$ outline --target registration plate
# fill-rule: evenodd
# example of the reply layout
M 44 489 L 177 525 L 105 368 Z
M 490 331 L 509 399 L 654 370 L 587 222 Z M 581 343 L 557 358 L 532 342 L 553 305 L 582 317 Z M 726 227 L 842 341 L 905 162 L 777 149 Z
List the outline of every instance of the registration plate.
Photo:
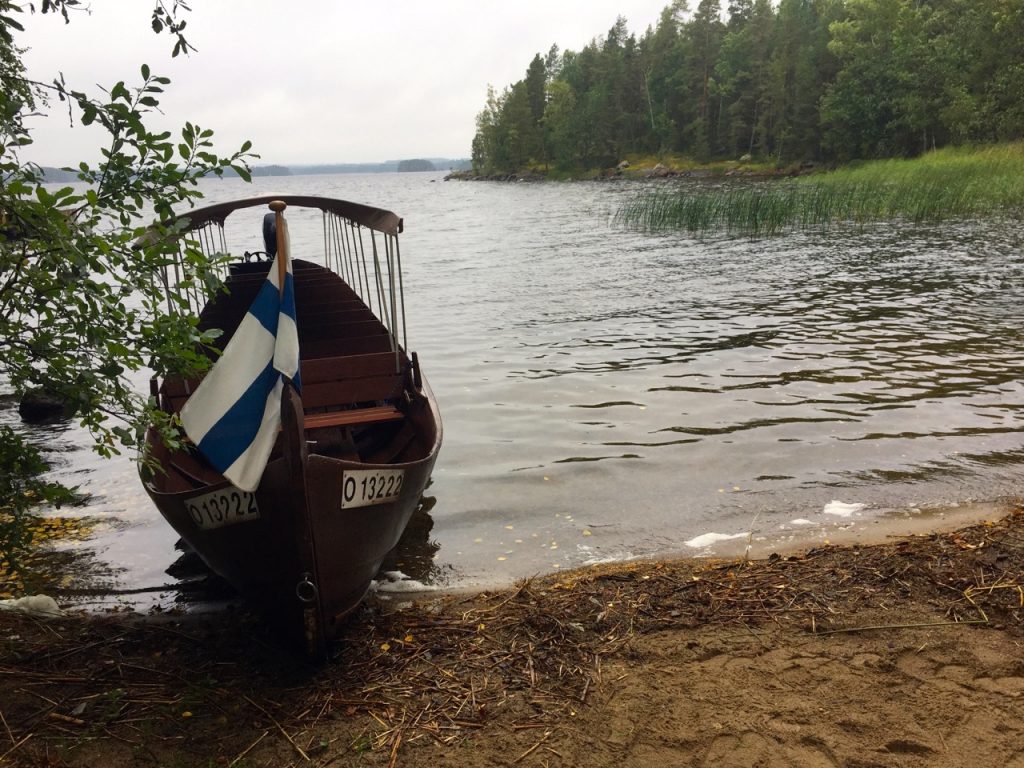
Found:
M 342 475 L 342 493 L 341 508 L 346 509 L 386 503 L 396 499 L 400 494 L 403 483 L 405 469 L 393 469 L 391 470 L 345 470 Z
M 200 529 L 208 530 L 247 521 L 259 519 L 260 515 L 254 494 L 234 488 L 226 488 L 187 499 L 184 504 L 193 521 Z

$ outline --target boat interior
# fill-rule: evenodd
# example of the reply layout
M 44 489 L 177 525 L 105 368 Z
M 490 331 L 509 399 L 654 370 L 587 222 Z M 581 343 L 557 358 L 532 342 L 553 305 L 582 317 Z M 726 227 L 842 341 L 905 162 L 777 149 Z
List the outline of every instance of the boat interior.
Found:
M 433 435 L 422 435 L 423 409 L 429 407 L 420 390 L 416 356 L 408 356 L 395 337 L 350 284 L 329 267 L 296 258 L 292 262 L 300 353 L 300 383 L 308 452 L 337 459 L 372 464 L 391 464 L 415 460 L 429 452 Z M 223 330 L 209 354 L 213 356 L 228 343 L 266 278 L 272 251 L 270 234 L 265 229 L 268 253 L 262 253 L 266 260 L 241 260 L 231 264 L 221 289 L 210 296 L 199 313 L 199 328 Z M 171 452 L 155 439 L 150 448 L 167 473 L 155 483 L 165 492 L 184 492 L 218 482 L 220 476 L 186 440 L 185 449 Z M 176 415 L 200 382 L 173 378 L 151 382 L 151 390 L 162 410 Z M 379 278 L 380 265 L 374 252 L 372 261 L 377 272 L 377 303 L 382 313 L 396 319 L 395 280 Z M 279 438 L 270 459 L 280 455 L 282 442 Z M 358 269 L 349 269 L 349 275 L 358 276 Z

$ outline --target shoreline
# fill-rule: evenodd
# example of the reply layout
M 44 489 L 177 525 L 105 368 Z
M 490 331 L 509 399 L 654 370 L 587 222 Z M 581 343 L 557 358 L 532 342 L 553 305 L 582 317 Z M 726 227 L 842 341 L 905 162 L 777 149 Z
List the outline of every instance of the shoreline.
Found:
M 828 517 L 815 521 L 805 520 L 806 525 L 796 526 L 791 522 L 769 530 L 757 527 L 756 517 L 749 531 L 727 534 L 710 531 L 702 535 L 713 537 L 712 543 L 706 546 L 688 546 L 684 544 L 657 554 L 644 554 L 631 557 L 602 559 L 564 569 L 543 571 L 519 579 L 471 580 L 451 586 L 430 585 L 424 590 L 400 590 L 401 581 L 393 582 L 386 589 L 371 595 L 369 599 L 385 607 L 393 603 L 439 599 L 451 596 L 464 596 L 509 589 L 524 578 L 553 578 L 593 568 L 614 568 L 646 563 L 679 561 L 710 562 L 729 560 L 763 560 L 775 555 L 787 556 L 824 546 L 874 546 L 907 537 L 947 533 L 993 519 L 1001 519 L 1021 506 L 1020 498 L 1004 497 L 989 500 L 928 507 L 869 509 L 843 517 Z
M 738 165 L 734 168 L 700 167 L 681 169 L 669 168 L 660 164 L 653 167 L 642 167 L 627 169 L 594 169 L 563 174 L 550 171 L 527 170 L 502 173 L 476 174 L 471 171 L 452 171 L 443 177 L 442 181 L 503 182 L 507 183 L 520 182 L 538 183 L 543 182 L 635 181 L 655 181 L 676 180 L 707 181 L 727 179 L 768 180 L 794 177 L 820 171 L 809 168 L 788 168 L 775 170 L 759 169 L 746 169 Z
M 382 587 L 373 589 L 365 599 L 387 609 L 389 605 L 510 589 L 523 578 L 550 578 L 595 567 L 614 567 L 661 561 L 759 560 L 774 555 L 789 555 L 823 546 L 871 546 L 902 537 L 944 533 L 991 519 L 1004 517 L 1021 504 L 1021 498 L 1001 497 L 988 500 L 909 508 L 868 508 L 845 517 L 820 514 L 813 520 L 801 519 L 766 527 L 758 525 L 758 514 L 753 517 L 748 531 L 724 533 L 708 531 L 693 540 L 708 538 L 708 544 L 693 545 L 686 541 L 661 552 L 594 559 L 561 569 L 537 570 L 515 576 L 467 576 L 456 582 L 433 583 L 405 576 L 401 562 L 386 562 L 382 570 L 400 573 L 403 578 L 377 579 Z M 32 558 L 36 571 L 20 591 L 27 594 L 48 594 L 68 607 L 69 612 L 100 616 L 113 612 L 134 612 L 139 618 L 218 613 L 242 604 L 243 600 L 196 560 L 184 572 L 157 584 L 132 587 L 104 586 L 110 575 L 110 563 L 94 559 L 88 547 L 92 518 L 58 518 L 56 544 L 67 540 L 85 545 L 86 549 L 41 549 Z M 71 588 L 64 585 L 71 576 L 90 582 L 85 587 Z M 17 592 L 0 593 L 0 597 L 13 598 Z M 402 588 L 406 578 L 414 588 Z
M 1011 765 L 1024 735 L 1024 584 L 1024 506 L 999 520 L 872 545 L 826 546 L 761 560 L 689 559 L 618 563 L 528 580 L 511 589 L 429 598 L 386 613 L 368 604 L 353 617 L 332 661 L 315 668 L 282 651 L 268 628 L 244 611 L 153 622 L 121 617 L 39 619 L 0 612 L 0 765 L 106 765 L 185 764 L 251 766 L 355 764 L 372 766 L 543 765 L 751 765 L 755 764 L 909 766 Z
M 770 531 L 761 531 L 754 525 L 752 531 L 722 539 L 705 549 L 708 554 L 703 554 L 700 547 L 668 552 L 661 559 L 711 558 L 724 559 L 764 559 L 774 554 L 789 555 L 820 546 L 870 546 L 883 544 L 893 539 L 915 536 L 946 533 L 987 520 L 1005 517 L 1020 506 L 1020 498 L 1000 498 L 983 501 L 973 501 L 944 506 L 882 509 L 852 512 L 849 516 L 839 516 L 817 521 L 803 520 L 804 525 L 784 524 Z

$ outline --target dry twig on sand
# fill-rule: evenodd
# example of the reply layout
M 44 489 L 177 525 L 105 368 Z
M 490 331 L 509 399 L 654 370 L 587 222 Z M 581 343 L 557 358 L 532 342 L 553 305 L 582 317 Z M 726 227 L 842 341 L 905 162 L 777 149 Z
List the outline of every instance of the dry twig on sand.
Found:
M 818 633 L 886 631 L 908 623 L 898 607 L 906 599 L 926 600 L 942 626 L 986 622 L 1020 628 L 1024 605 L 1024 514 L 1017 513 L 1000 522 L 873 547 L 815 549 L 798 556 L 728 562 L 629 563 L 526 581 L 507 591 L 448 598 L 395 614 L 368 607 L 353 618 L 333 662 L 314 670 L 267 640 L 266 627 L 245 616 L 222 616 L 215 622 L 196 622 L 182 631 L 171 626 L 137 621 L 64 619 L 39 629 L 30 620 L 0 617 L 0 696 L 5 759 L 43 754 L 56 744 L 69 744 L 86 756 L 94 740 L 123 740 L 124 748 L 188 760 L 188 755 L 219 756 L 225 766 L 239 764 L 258 751 L 281 747 L 311 765 L 339 759 L 337 750 L 379 750 L 393 766 L 407 747 L 424 742 L 450 745 L 493 723 L 526 737 L 536 729 L 519 761 L 547 750 L 547 741 L 601 686 L 604 660 L 627 656 L 636 637 L 669 630 L 687 631 L 711 624 L 730 625 L 759 637 L 758 626 Z M 324 729 L 339 720 L 359 722 L 362 735 L 334 746 Z M 273 730 L 281 734 L 288 746 L 266 738 Z M 858 627 L 857 618 L 868 611 L 874 619 Z

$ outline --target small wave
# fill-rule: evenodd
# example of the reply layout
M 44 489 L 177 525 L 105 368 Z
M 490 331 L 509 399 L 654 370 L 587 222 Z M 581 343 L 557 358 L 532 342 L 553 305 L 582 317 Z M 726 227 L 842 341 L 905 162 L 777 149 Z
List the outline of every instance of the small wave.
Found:
M 714 532 L 710 532 L 695 537 L 684 542 L 686 546 L 697 549 L 705 548 L 722 541 L 732 540 L 749 536 L 751 532 L 744 532 L 733 534 L 726 534 Z

